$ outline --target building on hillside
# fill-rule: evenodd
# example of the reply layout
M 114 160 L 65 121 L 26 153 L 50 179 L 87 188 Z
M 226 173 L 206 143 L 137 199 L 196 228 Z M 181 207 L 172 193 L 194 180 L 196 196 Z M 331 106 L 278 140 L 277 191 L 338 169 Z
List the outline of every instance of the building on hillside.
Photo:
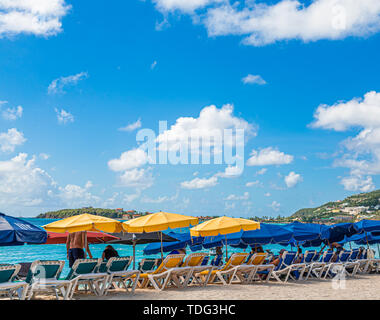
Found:
M 364 212 L 369 209 L 369 207 L 359 206 L 357 207 L 350 207 L 342 208 L 341 211 L 348 214 L 353 215 L 357 215 L 363 212 Z

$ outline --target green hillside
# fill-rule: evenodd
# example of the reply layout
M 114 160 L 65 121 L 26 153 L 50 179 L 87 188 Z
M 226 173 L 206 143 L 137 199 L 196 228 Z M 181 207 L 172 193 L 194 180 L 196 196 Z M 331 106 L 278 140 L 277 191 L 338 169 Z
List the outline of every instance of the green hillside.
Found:
M 340 222 L 347 222 L 356 221 L 362 219 L 380 219 L 380 189 L 372 192 L 359 194 L 348 197 L 346 199 L 333 202 L 329 202 L 319 207 L 302 209 L 298 211 L 288 218 L 290 220 L 296 220 L 304 222 Z
M 88 208 L 72 209 L 66 209 L 55 211 L 38 214 L 37 218 L 49 218 L 60 219 L 70 217 L 76 215 L 83 214 L 88 213 L 86 214 L 98 215 L 116 219 L 122 219 L 126 215 L 141 214 L 145 214 L 143 213 L 137 212 L 133 210 L 129 211 L 126 211 L 114 209 L 107 209 L 87 207 Z

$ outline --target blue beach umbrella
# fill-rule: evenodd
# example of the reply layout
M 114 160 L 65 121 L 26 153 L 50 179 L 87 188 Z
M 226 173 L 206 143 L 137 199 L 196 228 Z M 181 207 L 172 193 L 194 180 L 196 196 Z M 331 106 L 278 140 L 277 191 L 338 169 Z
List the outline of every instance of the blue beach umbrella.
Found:
M 182 249 L 188 246 L 193 250 L 195 249 L 194 246 L 202 244 L 203 238 L 201 237 L 191 237 L 190 232 L 182 233 L 169 232 L 166 234 L 178 240 L 179 241 L 171 242 L 162 242 L 162 252 L 169 252 L 178 249 Z M 161 252 L 161 243 L 152 243 L 147 245 L 143 251 L 147 255 L 156 254 Z
M 26 243 L 31 244 L 41 244 L 46 243 L 48 237 L 47 232 L 43 229 L 36 226 L 24 220 L 10 216 L 0 213 L 0 246 L 11 246 L 22 245 Z
M 281 225 L 275 224 L 260 223 L 260 229 L 251 231 L 244 231 L 242 237 L 243 243 L 251 245 L 256 245 L 254 244 L 262 245 L 271 244 L 286 243 L 292 239 L 293 235 L 293 231 Z
M 362 220 L 359 222 L 354 223 L 354 225 L 359 232 L 380 232 L 380 221 L 378 220 Z
M 223 235 L 211 236 L 204 237 L 204 240 L 202 244 L 205 249 L 208 249 L 218 247 L 225 245 L 229 245 L 241 248 L 239 245 L 241 244 L 242 238 L 244 231 L 240 231 L 240 232 Z M 246 245 L 245 248 L 247 247 Z
M 360 232 L 357 228 L 353 223 L 338 223 L 340 224 L 335 224 L 327 227 L 323 229 L 321 236 L 321 239 L 328 241 L 329 243 L 338 242 L 339 242 L 345 239 L 345 237 L 350 237 Z
M 284 225 L 283 227 L 287 228 L 293 232 L 293 238 L 297 243 L 302 242 L 320 239 L 322 231 L 325 230 L 326 226 L 324 225 L 309 223 L 301 223 L 296 221 L 292 223 Z

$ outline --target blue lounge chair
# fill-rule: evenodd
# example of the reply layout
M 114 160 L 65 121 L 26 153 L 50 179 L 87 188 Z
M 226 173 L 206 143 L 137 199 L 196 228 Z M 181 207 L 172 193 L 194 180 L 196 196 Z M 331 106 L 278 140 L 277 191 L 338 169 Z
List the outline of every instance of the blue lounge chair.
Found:
M 65 280 L 72 281 L 73 283 L 70 295 L 71 300 L 77 288 L 78 290 L 80 285 L 84 285 L 87 292 L 87 287 L 90 288 L 91 292 L 99 296 L 103 295 L 106 283 L 108 279 L 108 274 L 104 272 L 97 272 L 102 264 L 102 259 L 77 259 L 74 263 L 67 276 Z
M 336 261 L 335 262 L 331 262 L 326 265 L 322 273 L 324 273 L 321 278 L 326 279 L 327 277 L 332 278 L 339 274 L 346 274 L 346 264 L 347 264 L 352 253 L 353 252 L 345 250 L 341 252 L 340 253 Z
M 64 279 L 58 279 L 61 273 L 65 262 L 57 260 L 38 260 L 33 262 L 28 272 L 25 282 L 28 283 L 28 287 L 26 296 L 28 300 L 32 299 L 35 294 L 37 293 L 54 292 L 57 300 L 59 299 L 59 294 L 61 294 L 64 300 L 71 300 L 70 293 L 73 283 L 72 281 Z
M 216 256 L 215 256 L 213 260 L 212 260 L 210 264 L 216 267 L 221 266 L 223 262 L 222 260 L 223 256 L 224 255 L 218 255 Z
M 203 266 L 207 265 L 209 261 L 210 256 L 209 258 L 209 256 L 205 256 L 201 264 Z
M 329 264 L 334 254 L 333 251 L 329 250 L 324 252 L 322 256 L 319 254 L 320 257 L 318 261 L 315 261 L 310 264 L 308 273 L 307 274 L 306 279 L 307 279 L 311 276 L 316 277 L 314 278 L 320 279 L 324 270 L 325 266 Z
M 139 279 L 140 271 L 138 270 L 127 270 L 129 267 L 132 261 L 131 257 L 114 257 L 109 260 L 106 265 L 105 269 L 108 276 L 104 290 L 103 294 L 106 295 L 112 285 L 116 287 L 121 284 L 122 284 L 126 291 L 128 292 L 130 287 L 132 293 L 134 293 L 137 283 Z M 130 283 L 127 285 L 127 281 Z
M 301 263 L 297 264 L 292 263 L 295 261 L 297 254 L 296 252 L 289 252 L 285 251 L 282 256 L 279 263 L 272 272 L 271 277 L 280 282 L 288 282 L 289 278 L 295 280 L 297 279 L 301 280 L 306 267 L 306 265 Z M 284 280 L 282 281 L 281 279 L 284 275 Z
M 25 300 L 26 295 L 28 286 L 27 282 L 21 281 L 14 281 L 17 275 L 21 268 L 19 264 L 14 265 L 6 264 L 2 264 L 0 267 L 0 292 L 5 292 L 11 300 L 17 296 L 21 300 Z

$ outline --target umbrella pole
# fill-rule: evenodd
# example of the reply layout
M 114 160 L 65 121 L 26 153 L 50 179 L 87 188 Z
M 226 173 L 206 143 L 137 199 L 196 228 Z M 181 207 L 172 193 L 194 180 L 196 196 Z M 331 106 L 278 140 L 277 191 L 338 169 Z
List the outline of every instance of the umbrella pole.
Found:
M 162 235 L 162 231 L 160 232 L 161 242 L 161 258 L 163 261 L 163 246 Z
M 377 243 L 378 253 L 380 258 L 380 250 L 379 243 Z
M 369 245 L 367 233 L 366 231 L 366 239 L 367 245 L 367 249 L 369 249 Z
M 227 235 L 225 235 L 225 239 L 226 253 L 226 260 L 228 260 L 228 252 L 227 239 Z
M 133 270 L 135 270 L 135 249 L 136 241 L 133 241 Z

